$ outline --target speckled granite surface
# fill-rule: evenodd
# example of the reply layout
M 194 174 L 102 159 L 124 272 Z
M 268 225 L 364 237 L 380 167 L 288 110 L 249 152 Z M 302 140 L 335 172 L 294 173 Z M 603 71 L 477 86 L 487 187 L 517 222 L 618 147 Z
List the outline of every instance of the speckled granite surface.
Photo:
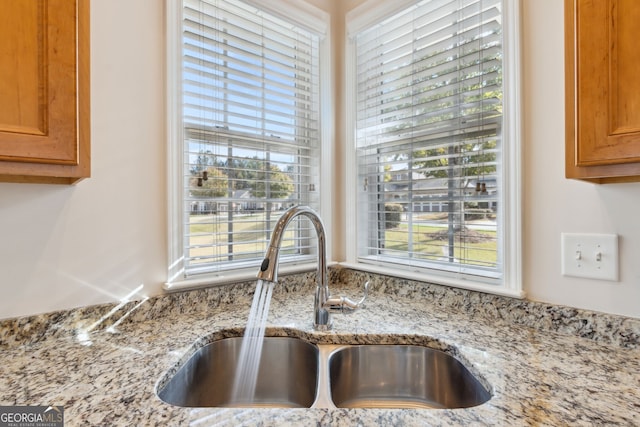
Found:
M 342 343 L 408 342 L 440 348 L 454 354 L 489 384 L 494 397 L 487 403 L 473 408 L 450 410 L 177 408 L 160 401 L 155 394 L 156 383 L 193 349 L 194 342 L 241 334 L 248 315 L 254 282 L 175 294 L 122 304 L 92 307 L 0 322 L 0 405 L 64 405 L 66 425 L 136 426 L 229 425 L 332 425 L 336 426 L 371 425 L 516 425 L 640 425 L 640 320 L 504 298 L 337 269 L 332 271 L 333 292 L 358 297 L 364 276 L 371 279 L 370 295 L 365 309 L 350 315 L 334 315 L 334 330 L 327 333 L 314 332 L 311 327 L 313 307 L 313 274 L 284 277 L 272 296 L 267 335 L 293 335 L 313 342 Z

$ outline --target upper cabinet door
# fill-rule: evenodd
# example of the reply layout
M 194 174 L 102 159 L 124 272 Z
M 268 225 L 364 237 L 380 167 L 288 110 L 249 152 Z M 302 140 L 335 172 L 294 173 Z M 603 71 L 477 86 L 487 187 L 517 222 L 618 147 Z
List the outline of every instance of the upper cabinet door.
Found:
M 0 181 L 29 182 L 71 183 L 88 176 L 90 171 L 89 136 L 89 0 L 0 0 Z
M 638 41 L 637 24 L 640 20 L 640 0 L 565 0 L 566 98 L 566 177 L 591 180 L 595 182 L 611 182 L 640 181 L 640 56 L 637 49 Z

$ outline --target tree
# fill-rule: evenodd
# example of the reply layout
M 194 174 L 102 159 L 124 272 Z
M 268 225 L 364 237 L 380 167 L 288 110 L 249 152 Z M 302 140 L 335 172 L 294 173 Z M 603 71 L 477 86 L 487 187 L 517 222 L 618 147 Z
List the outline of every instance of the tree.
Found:
M 259 159 L 254 157 L 255 158 L 230 158 L 220 166 L 232 181 L 234 190 L 251 189 L 251 182 L 257 180 L 263 162 Z
M 200 178 L 199 174 L 190 178 L 190 192 L 193 197 L 206 198 L 213 198 L 226 196 L 228 192 L 228 177 L 219 169 L 210 165 L 206 170 L 208 174 L 208 180 L 202 180 L 202 186 L 198 186 L 198 182 Z
M 196 159 L 194 164 L 192 164 L 190 171 L 192 175 L 199 175 L 202 171 L 206 170 L 210 166 L 216 166 L 216 156 L 209 150 L 205 151 L 201 149 Z
M 481 142 L 463 142 L 454 146 L 417 150 L 412 153 L 413 163 L 412 161 L 413 169 L 418 171 L 426 177 L 439 178 L 448 178 L 449 174 L 448 170 L 450 166 L 456 167 L 461 166 L 465 174 L 461 178 L 471 179 L 487 175 L 491 175 L 495 174 L 495 168 L 496 156 L 495 151 L 497 144 L 497 140 L 492 138 L 486 139 Z
M 294 188 L 293 181 L 289 175 L 282 172 L 276 165 L 270 165 L 269 171 L 259 171 L 256 176 L 255 180 L 250 181 L 249 186 L 250 186 L 252 195 L 257 198 L 284 199 L 294 192 Z

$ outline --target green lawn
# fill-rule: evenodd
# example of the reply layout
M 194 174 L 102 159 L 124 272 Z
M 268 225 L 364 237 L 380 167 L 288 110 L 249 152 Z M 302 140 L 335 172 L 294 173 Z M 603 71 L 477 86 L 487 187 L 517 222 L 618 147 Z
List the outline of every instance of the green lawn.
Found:
M 200 258 L 200 262 L 204 263 L 229 261 L 229 245 L 233 243 L 232 254 L 234 259 L 260 259 L 264 256 L 269 242 L 270 232 L 278 218 L 277 214 L 273 214 L 270 226 L 265 230 L 265 213 L 234 215 L 233 229 L 229 229 L 228 217 L 226 213 L 206 215 L 190 215 L 189 222 L 190 238 L 189 243 L 190 247 L 189 256 L 193 258 Z M 290 229 L 286 231 L 283 237 L 282 254 L 286 253 L 286 247 L 293 247 L 294 230 Z
M 395 228 L 386 230 L 384 238 L 386 250 L 390 253 L 397 251 L 405 252 L 409 250 L 409 243 L 412 243 L 411 250 L 416 258 L 430 260 L 442 260 L 447 258 L 449 253 L 448 244 L 448 238 L 446 234 L 446 224 L 440 227 L 417 224 L 412 227 L 412 233 L 410 233 L 408 225 L 404 223 Z M 454 241 L 454 257 L 461 262 L 467 264 L 494 267 L 497 261 L 497 240 L 495 231 L 467 230 L 461 233 L 456 233 Z
M 190 238 L 190 257 L 200 258 L 202 263 L 217 262 L 225 262 L 229 260 L 229 238 L 233 243 L 233 259 L 261 259 L 265 254 L 270 236 L 264 225 L 265 213 L 236 216 L 232 231 L 229 230 L 226 213 L 212 215 L 192 215 L 189 220 Z M 398 227 L 386 230 L 384 236 L 385 252 L 391 254 L 395 251 L 404 252 L 409 251 L 409 242 L 413 242 L 411 249 L 415 258 L 429 260 L 445 260 L 448 255 L 448 239 L 446 235 L 438 235 L 446 232 L 446 225 L 438 226 L 419 224 L 413 225 L 411 234 L 406 223 L 401 223 Z M 497 240 L 495 231 L 472 231 L 456 234 L 454 246 L 454 257 L 464 264 L 494 267 L 497 261 Z M 294 229 L 287 229 L 283 241 L 283 254 L 294 245 Z M 272 230 L 278 216 L 274 214 L 268 230 Z

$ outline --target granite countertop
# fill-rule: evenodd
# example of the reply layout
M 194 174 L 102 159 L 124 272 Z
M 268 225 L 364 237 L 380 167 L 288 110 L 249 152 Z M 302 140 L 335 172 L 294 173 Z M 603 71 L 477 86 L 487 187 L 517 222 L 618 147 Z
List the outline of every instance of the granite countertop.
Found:
M 366 308 L 350 315 L 334 315 L 334 330 L 322 333 L 313 331 L 313 274 L 284 277 L 274 291 L 268 321 L 267 335 L 292 335 L 314 342 L 337 343 L 405 342 L 423 344 L 453 352 L 490 387 L 493 396 L 486 404 L 466 409 L 264 409 L 180 408 L 162 402 L 156 395 L 156 383 L 192 351 L 194 343 L 242 334 L 249 311 L 254 283 L 242 283 L 110 305 L 97 306 L 0 322 L 0 405 L 64 405 L 65 425 L 163 425 L 330 425 L 334 426 L 373 425 L 640 425 L 640 320 L 547 305 L 341 270 L 332 271 L 333 292 L 358 297 L 363 279 L 372 279 Z

